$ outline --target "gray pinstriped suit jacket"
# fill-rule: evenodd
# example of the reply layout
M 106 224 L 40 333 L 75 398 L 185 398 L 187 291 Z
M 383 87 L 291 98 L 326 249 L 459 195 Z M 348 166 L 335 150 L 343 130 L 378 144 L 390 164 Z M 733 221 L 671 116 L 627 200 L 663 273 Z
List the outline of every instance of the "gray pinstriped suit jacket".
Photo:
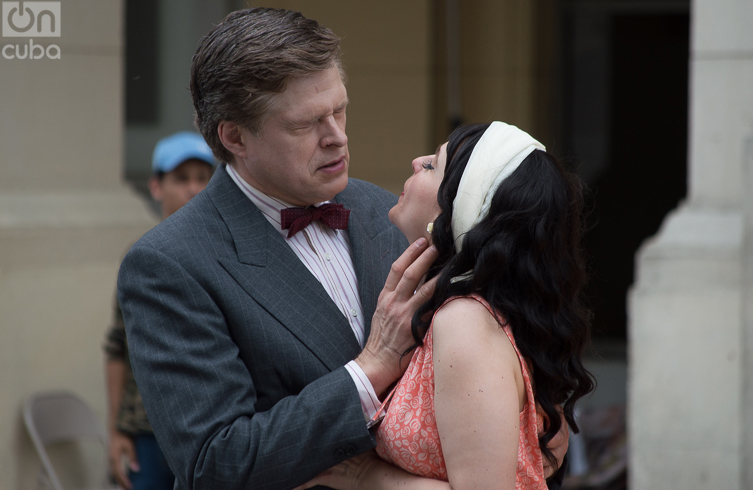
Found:
M 177 478 L 177 488 L 218 489 L 252 488 L 285 489 L 294 487 L 344 459 L 374 447 L 374 442 L 366 427 L 357 392 L 344 366 L 361 351 L 346 319 L 280 235 L 221 168 L 204 191 L 138 241 L 128 253 L 120 269 L 118 295 L 124 313 L 133 368 L 153 429 Z M 352 210 L 348 231 L 367 331 L 381 290 L 392 263 L 408 246 L 404 237 L 386 218 L 397 197 L 371 184 L 351 179 L 346 189 L 334 199 Z

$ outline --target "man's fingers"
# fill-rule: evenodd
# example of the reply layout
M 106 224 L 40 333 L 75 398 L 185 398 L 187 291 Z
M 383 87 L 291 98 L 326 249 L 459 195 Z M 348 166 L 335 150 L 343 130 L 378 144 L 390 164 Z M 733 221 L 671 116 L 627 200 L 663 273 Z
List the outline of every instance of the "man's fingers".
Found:
M 551 450 L 557 461 L 557 465 L 555 468 L 550 466 L 546 458 L 544 461 L 544 473 L 547 479 L 554 474 L 561 466 L 568 450 L 569 440 L 569 428 L 567 422 L 563 413 L 563 409 L 560 405 L 556 405 L 556 409 L 559 414 L 561 421 L 561 426 L 559 432 L 555 434 L 553 438 L 547 444 L 548 449 Z M 548 418 L 540 404 L 536 402 L 536 411 L 539 417 L 543 419 L 544 426 L 548 426 Z
M 416 303 L 416 309 L 428 300 L 429 300 L 433 293 L 438 280 L 438 276 L 437 275 L 429 281 L 424 284 L 418 289 L 416 293 L 410 300 L 412 303 Z
M 426 238 L 420 238 L 408 247 L 405 251 L 393 264 L 385 283 L 384 289 L 392 292 L 397 286 L 407 270 L 423 252 L 427 248 L 428 244 Z
M 561 446 L 565 441 L 568 446 L 568 438 L 569 434 L 568 429 L 568 425 L 566 421 L 562 416 L 561 426 L 559 432 L 549 441 L 548 446 L 551 449 L 555 449 Z
M 420 282 L 427 271 L 438 257 L 438 251 L 433 245 L 426 250 L 407 268 L 395 289 L 397 294 L 410 298 L 415 294 Z
M 562 412 L 560 413 L 561 421 L 561 427 L 559 431 L 549 443 L 548 446 L 555 454 L 559 462 L 559 467 L 562 462 L 565 455 L 567 453 L 569 441 L 569 430 L 567 422 Z
M 544 468 L 546 477 L 547 478 L 554 474 L 562 465 L 567 452 L 569 443 L 569 429 L 562 410 L 558 407 L 561 420 L 561 426 L 559 431 L 549 442 L 547 446 L 551 451 L 557 460 L 557 465 L 555 468 L 548 465 Z

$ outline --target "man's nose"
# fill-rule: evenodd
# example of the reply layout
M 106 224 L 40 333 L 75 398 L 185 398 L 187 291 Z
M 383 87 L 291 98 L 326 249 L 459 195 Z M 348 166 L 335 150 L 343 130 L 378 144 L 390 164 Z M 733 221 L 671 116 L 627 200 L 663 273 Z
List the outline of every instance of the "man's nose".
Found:
M 340 147 L 346 146 L 348 139 L 344 128 L 342 129 L 333 115 L 326 117 L 323 123 L 325 130 L 325 135 L 322 139 L 322 146 L 328 146 L 332 145 Z

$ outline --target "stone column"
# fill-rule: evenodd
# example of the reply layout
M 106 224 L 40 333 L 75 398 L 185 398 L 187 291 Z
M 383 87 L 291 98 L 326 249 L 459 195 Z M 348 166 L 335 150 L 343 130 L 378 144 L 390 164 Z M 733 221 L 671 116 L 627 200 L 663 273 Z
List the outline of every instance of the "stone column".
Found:
M 752 75 L 752 2 L 745 0 L 693 0 L 692 5 L 692 34 L 690 72 L 689 197 L 667 217 L 659 233 L 644 244 L 637 255 L 635 284 L 629 295 L 629 391 L 630 487 L 637 489 L 665 489 L 752 488 Z
M 122 181 L 123 151 L 122 37 L 123 3 L 119 0 L 68 0 L 56 3 L 60 9 L 54 16 L 59 37 L 12 37 L 6 25 L 0 43 L 0 227 L 0 469 L 0 489 L 34 488 L 39 462 L 23 425 L 20 408 L 24 397 L 41 390 L 64 389 L 74 391 L 94 407 L 104 423 L 106 412 L 102 345 L 105 332 L 111 320 L 117 269 L 127 247 L 156 222 L 144 203 Z M 92 461 L 87 452 L 68 455 L 70 471 Z M 17 44 L 22 55 L 24 46 L 35 46 L 23 60 L 15 55 Z M 24 7 L 34 7 L 34 2 L 24 2 Z

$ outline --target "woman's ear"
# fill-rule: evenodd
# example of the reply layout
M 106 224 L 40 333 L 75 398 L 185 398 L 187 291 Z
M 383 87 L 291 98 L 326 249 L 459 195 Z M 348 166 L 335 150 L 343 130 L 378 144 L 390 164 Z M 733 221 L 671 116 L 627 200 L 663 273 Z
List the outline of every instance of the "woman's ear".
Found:
M 236 157 L 243 158 L 247 158 L 247 142 L 244 137 L 241 126 L 232 122 L 223 120 L 218 123 L 218 132 L 219 138 L 224 147 Z

